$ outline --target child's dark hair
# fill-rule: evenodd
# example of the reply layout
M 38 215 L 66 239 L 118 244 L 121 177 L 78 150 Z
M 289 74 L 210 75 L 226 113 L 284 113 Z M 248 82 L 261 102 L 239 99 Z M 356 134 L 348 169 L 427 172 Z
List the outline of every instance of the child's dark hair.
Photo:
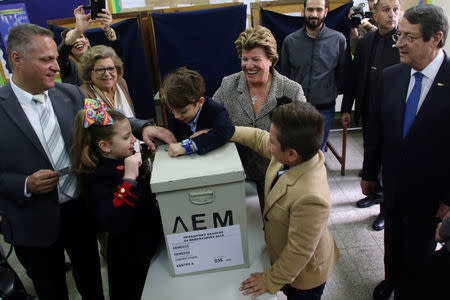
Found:
M 174 72 L 167 75 L 160 90 L 161 100 L 162 102 L 171 108 L 180 109 L 190 104 L 194 104 L 198 102 L 200 98 L 204 96 L 205 90 L 205 84 L 204 80 L 200 74 L 194 70 L 190 70 L 185 67 L 181 67 Z
M 127 118 L 123 114 L 117 111 L 109 110 L 107 111 L 110 115 L 114 122 L 112 125 L 106 125 L 102 126 L 98 125 L 92 125 L 87 128 L 84 127 L 86 112 L 85 110 L 80 110 L 76 116 L 74 126 L 74 139 L 71 151 L 71 159 L 73 171 L 79 174 L 84 173 L 89 173 L 95 170 L 102 155 L 98 147 L 98 142 L 101 140 L 110 141 L 114 133 L 115 123 Z
M 280 142 L 281 150 L 285 151 L 287 148 L 291 148 L 297 151 L 303 161 L 309 160 L 315 155 L 322 145 L 324 132 L 324 118 L 317 109 L 314 108 L 310 103 L 306 102 L 293 101 L 293 102 L 276 107 L 271 113 L 271 121 L 278 131 L 277 140 Z

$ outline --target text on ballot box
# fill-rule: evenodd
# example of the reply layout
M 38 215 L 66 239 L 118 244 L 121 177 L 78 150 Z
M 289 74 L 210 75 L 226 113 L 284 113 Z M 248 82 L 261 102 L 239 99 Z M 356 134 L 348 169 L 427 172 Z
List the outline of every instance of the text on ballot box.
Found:
M 172 276 L 177 276 L 248 267 L 247 216 L 245 202 L 245 174 L 236 147 L 234 143 L 229 143 L 204 155 L 193 154 L 174 158 L 169 157 L 166 145 L 159 147 L 154 160 L 151 182 L 152 191 L 156 193 L 161 215 Z

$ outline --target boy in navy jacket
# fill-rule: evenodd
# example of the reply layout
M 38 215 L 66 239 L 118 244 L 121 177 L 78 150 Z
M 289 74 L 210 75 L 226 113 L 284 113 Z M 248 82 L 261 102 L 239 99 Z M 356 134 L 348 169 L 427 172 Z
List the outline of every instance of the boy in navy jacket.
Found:
M 169 128 L 174 134 L 177 140 L 182 142 L 170 144 L 169 149 L 169 155 L 173 157 L 193 153 L 204 154 L 225 144 L 231 137 L 234 133 L 234 127 L 225 108 L 220 104 L 214 101 L 210 98 L 204 96 L 205 88 L 205 84 L 203 79 L 200 74 L 195 71 L 182 67 L 169 74 L 165 79 L 160 92 L 162 103 L 166 104 L 169 110 Z

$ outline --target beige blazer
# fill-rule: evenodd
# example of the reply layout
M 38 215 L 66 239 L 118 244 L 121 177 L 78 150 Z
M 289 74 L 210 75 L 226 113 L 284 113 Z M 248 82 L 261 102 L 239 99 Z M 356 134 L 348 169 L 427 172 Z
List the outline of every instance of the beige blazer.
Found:
M 129 92 L 126 81 L 122 78 L 124 77 L 119 76 L 117 80 L 117 84 L 122 90 L 126 97 L 126 99 L 133 113 L 134 116 L 135 114 L 134 107 Z M 80 87 L 86 97 L 95 99 L 96 97 L 95 91 L 93 90 L 92 86 L 85 83 L 83 83 Z M 116 108 L 115 107 L 111 107 L 110 102 L 105 98 L 107 97 L 102 96 L 102 100 L 112 109 Z M 100 94 L 103 95 L 103 93 Z
M 283 165 L 272 158 L 266 173 L 265 184 L 265 208 L 263 214 L 265 233 L 265 239 L 272 265 L 270 269 L 266 270 L 263 275 L 265 287 L 272 293 L 279 291 L 284 285 L 289 284 L 296 289 L 311 289 L 324 283 L 329 277 L 339 256 L 339 252 L 332 236 L 327 226 L 330 208 L 330 196 L 323 154 L 320 150 L 314 157 L 307 161 L 293 167 L 283 174 L 272 188 L 272 184 Z M 270 158 L 271 156 L 268 145 L 269 133 L 259 129 L 244 127 L 237 127 L 231 140 L 251 148 L 262 156 Z

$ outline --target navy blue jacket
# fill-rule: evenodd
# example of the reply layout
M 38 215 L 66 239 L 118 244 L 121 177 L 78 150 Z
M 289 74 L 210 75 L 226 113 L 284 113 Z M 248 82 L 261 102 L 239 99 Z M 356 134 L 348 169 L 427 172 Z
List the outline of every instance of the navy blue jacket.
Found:
M 234 126 L 229 117 L 228 113 L 224 107 L 210 98 L 206 97 L 198 119 L 196 130 L 211 129 L 208 133 L 202 134 L 192 139 L 195 143 L 198 149 L 197 154 L 204 154 L 217 148 L 223 145 L 231 138 L 234 133 Z M 189 125 L 174 118 L 173 114 L 169 113 L 169 128 L 173 133 L 178 141 L 189 138 L 193 133 Z

